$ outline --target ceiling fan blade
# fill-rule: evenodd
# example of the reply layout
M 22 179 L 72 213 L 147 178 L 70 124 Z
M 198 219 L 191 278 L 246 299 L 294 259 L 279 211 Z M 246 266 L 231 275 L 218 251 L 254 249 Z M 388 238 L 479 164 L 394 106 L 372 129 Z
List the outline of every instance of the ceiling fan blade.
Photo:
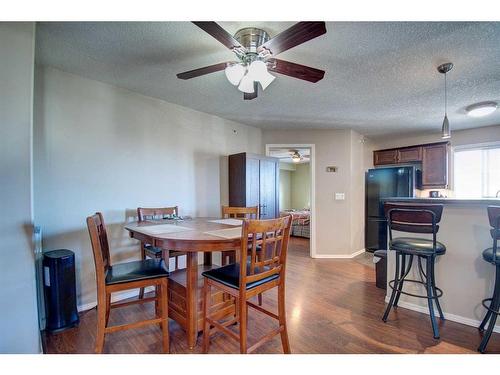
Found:
M 219 25 L 215 22 L 207 21 L 193 21 L 192 23 L 194 24 L 209 34 L 220 42 L 228 48 L 232 50 L 242 50 L 246 51 L 246 49 L 230 34 Z
M 271 52 L 274 56 L 289 49 L 299 45 L 310 40 L 326 33 L 326 27 L 325 22 L 299 22 L 294 25 L 263 44 L 258 49 L 259 52 L 265 49 Z
M 177 78 L 186 80 L 189 79 L 208 74 L 223 70 L 224 70 L 229 62 L 222 62 L 224 63 L 220 63 L 188 71 L 177 74 Z
M 254 92 L 252 93 L 244 93 L 244 100 L 251 100 L 257 98 L 258 94 L 258 83 L 256 82 L 254 82 Z
M 268 70 L 274 72 L 315 83 L 324 78 L 325 71 L 318 69 L 298 64 L 283 60 L 275 59 L 269 59 Z

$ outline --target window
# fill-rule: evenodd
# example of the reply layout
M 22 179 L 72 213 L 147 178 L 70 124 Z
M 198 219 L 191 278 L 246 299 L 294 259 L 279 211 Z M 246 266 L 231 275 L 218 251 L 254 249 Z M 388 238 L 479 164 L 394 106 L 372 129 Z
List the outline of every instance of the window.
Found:
M 454 156 L 454 182 L 455 196 L 458 198 L 488 198 L 495 197 L 500 188 L 500 143 L 476 146 L 462 147 L 455 149 Z

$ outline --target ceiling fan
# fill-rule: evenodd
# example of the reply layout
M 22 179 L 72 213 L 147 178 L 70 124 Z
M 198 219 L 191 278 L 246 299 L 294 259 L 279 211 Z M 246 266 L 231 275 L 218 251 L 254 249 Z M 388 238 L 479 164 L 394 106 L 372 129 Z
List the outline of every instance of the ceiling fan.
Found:
M 279 159 L 291 159 L 293 163 L 298 163 L 304 160 L 308 160 L 310 159 L 310 155 L 306 155 L 300 154 L 299 150 L 290 149 L 292 150 L 288 150 L 289 155 L 287 156 L 278 156 Z
M 215 22 L 204 21 L 193 23 L 222 43 L 236 55 L 237 61 L 224 62 L 177 74 L 178 78 L 185 80 L 211 73 L 224 70 L 228 80 L 244 93 L 244 100 L 251 100 L 257 98 L 259 82 L 264 91 L 275 78 L 269 71 L 316 83 L 324 77 L 326 71 L 274 58 L 278 54 L 308 41 L 326 33 L 325 22 L 299 22 L 272 38 L 262 29 L 249 27 L 238 30 L 234 36 L 231 35 Z

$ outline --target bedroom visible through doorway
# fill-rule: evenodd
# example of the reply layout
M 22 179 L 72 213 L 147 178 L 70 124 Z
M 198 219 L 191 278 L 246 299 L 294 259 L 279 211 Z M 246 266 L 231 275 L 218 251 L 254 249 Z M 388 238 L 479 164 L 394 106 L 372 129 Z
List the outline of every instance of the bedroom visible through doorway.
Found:
M 312 257 L 311 245 L 312 232 L 312 189 L 313 181 L 312 177 L 313 173 L 312 166 L 312 145 L 266 145 L 266 151 L 268 156 L 280 158 L 279 196 L 279 205 L 280 215 L 291 214 L 293 218 L 291 236 L 304 242 L 309 245 L 304 247 Z

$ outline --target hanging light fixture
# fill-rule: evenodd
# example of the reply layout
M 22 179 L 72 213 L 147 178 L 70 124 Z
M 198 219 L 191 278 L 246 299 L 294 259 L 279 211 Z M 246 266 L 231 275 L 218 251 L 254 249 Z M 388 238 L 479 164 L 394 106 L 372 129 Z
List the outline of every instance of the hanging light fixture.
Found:
M 245 93 L 254 93 L 254 81 L 250 78 L 248 74 L 246 74 L 241 80 L 241 81 L 238 87 L 239 90 Z
M 254 81 L 259 82 L 264 91 L 268 86 L 275 78 L 275 76 L 271 75 L 268 71 L 266 63 L 260 60 L 255 60 L 249 66 L 247 75 Z
M 444 74 L 445 80 L 445 114 L 442 126 L 442 137 L 443 139 L 447 139 L 451 137 L 451 133 L 449 123 L 449 121 L 447 117 L 447 83 L 446 74 L 453 68 L 453 64 L 450 62 L 439 65 L 437 69 L 439 73 L 440 73 Z
M 235 86 L 238 86 L 241 80 L 245 74 L 246 73 L 246 69 L 242 64 L 238 63 L 234 64 L 232 64 L 227 66 L 225 69 L 226 78 L 230 81 L 229 82 Z

